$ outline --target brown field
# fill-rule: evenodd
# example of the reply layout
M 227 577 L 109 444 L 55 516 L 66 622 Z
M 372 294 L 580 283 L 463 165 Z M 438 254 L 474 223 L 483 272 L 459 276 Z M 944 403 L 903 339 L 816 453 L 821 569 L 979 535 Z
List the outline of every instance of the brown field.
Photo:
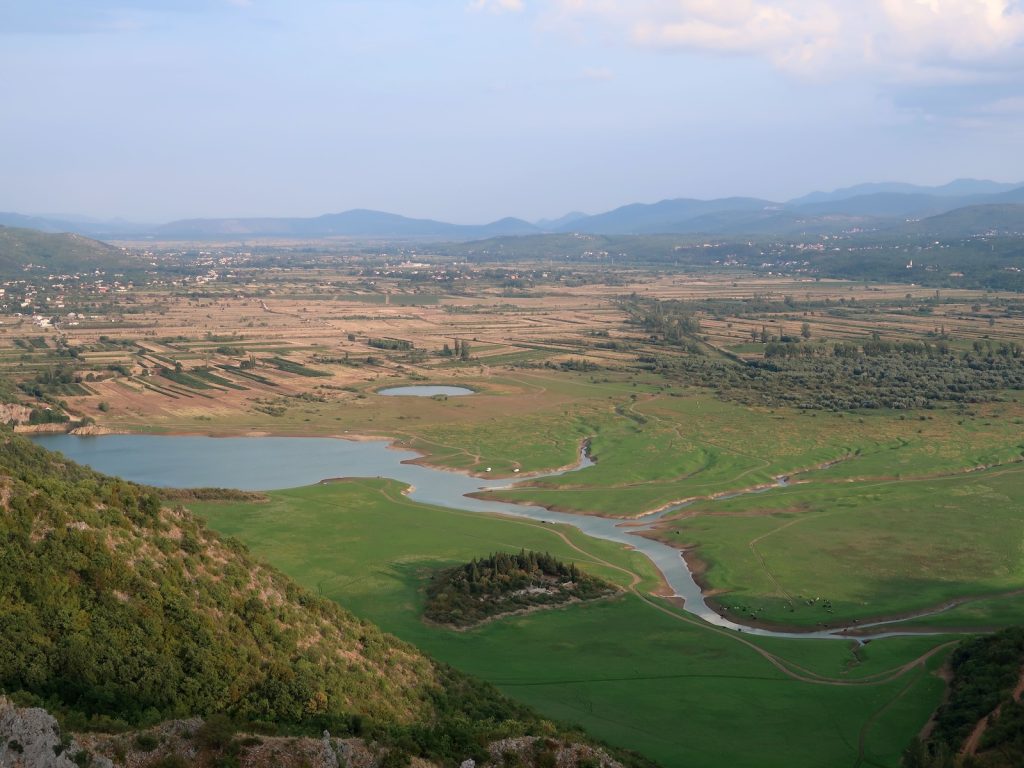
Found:
M 636 271 L 618 273 L 616 284 L 605 284 L 605 272 L 583 270 L 576 284 L 536 281 L 527 288 L 510 291 L 491 275 L 446 286 L 409 279 L 415 270 L 398 270 L 373 280 L 328 270 L 269 270 L 212 281 L 188 291 L 159 286 L 138 288 L 115 298 L 113 310 L 43 329 L 24 316 L 0 319 L 0 368 L 17 382 L 64 363 L 79 371 L 82 391 L 62 397 L 70 414 L 114 429 L 222 432 L 333 433 L 343 429 L 379 432 L 368 419 L 350 418 L 370 408 L 366 393 L 398 381 L 465 382 L 502 397 L 500 408 L 523 412 L 564 407 L 580 393 L 558 393 L 523 368 L 587 359 L 613 376 L 624 376 L 637 355 L 653 349 L 616 302 L 625 295 L 697 301 L 759 297 L 776 302 L 777 309 L 743 317 L 703 311 L 700 322 L 706 343 L 720 350 L 757 357 L 763 347 L 750 341 L 764 328 L 772 334 L 798 334 L 806 322 L 815 340 L 864 338 L 876 331 L 888 340 L 921 339 L 942 331 L 962 345 L 978 339 L 1009 340 L 1024 338 L 1024 317 L 1001 317 L 992 303 L 1000 296 L 979 291 L 941 290 L 942 301 L 927 315 L 894 307 L 901 299 L 935 297 L 935 290 L 904 285 L 878 286 L 835 281 L 713 275 L 666 275 Z M 497 403 L 487 398 L 469 398 L 454 419 L 478 420 Z M 828 300 L 838 311 L 791 311 L 782 301 L 785 296 L 800 302 Z M 470 361 L 441 356 L 440 351 L 457 340 L 470 344 Z M 326 375 L 311 376 L 278 369 L 271 358 L 282 358 Z M 373 348 L 370 339 L 395 339 L 410 344 L 414 352 Z M 74 361 L 54 354 L 58 338 L 79 351 Z M 42 335 L 48 347 L 26 351 L 15 344 Z M 337 416 L 325 423 L 323 407 L 301 409 L 302 404 L 336 404 Z M 192 379 L 173 381 L 159 371 L 177 368 Z M 208 369 L 215 378 L 194 384 L 196 370 Z M 629 349 L 600 349 L 596 342 L 623 342 Z M 239 363 L 252 361 L 252 370 L 239 370 Z M 389 402 L 388 409 L 400 411 L 407 406 Z M 130 376 L 109 369 L 120 365 Z

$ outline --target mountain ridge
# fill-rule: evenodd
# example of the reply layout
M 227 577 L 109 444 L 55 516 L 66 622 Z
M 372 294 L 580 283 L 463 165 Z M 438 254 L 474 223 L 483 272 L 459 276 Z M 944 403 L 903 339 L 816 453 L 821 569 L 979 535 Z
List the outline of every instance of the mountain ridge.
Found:
M 592 215 L 574 211 L 560 217 L 532 222 L 510 216 L 482 224 L 459 224 L 361 208 L 309 217 L 235 217 L 182 219 L 130 232 L 135 225 L 122 221 L 94 222 L 59 220 L 13 213 L 0 213 L 0 224 L 16 225 L 53 233 L 63 231 L 111 239 L 147 239 L 171 241 L 208 240 L 365 238 L 370 239 L 409 239 L 463 241 L 547 233 L 626 234 L 788 235 L 817 233 L 847 226 L 886 228 L 905 220 L 926 218 L 969 206 L 1024 202 L 1024 185 L 971 179 L 958 179 L 943 185 L 931 187 L 895 182 L 863 184 L 828 192 L 816 192 L 784 202 L 741 196 L 710 199 L 670 198 L 650 203 L 634 202 Z
M 889 193 L 918 194 L 927 194 L 933 196 L 949 196 L 958 197 L 1005 192 L 1024 185 L 1024 181 L 1017 183 L 998 182 L 968 178 L 959 178 L 942 185 L 927 186 L 901 182 L 881 182 L 865 183 L 837 189 L 830 192 L 816 191 L 788 201 L 792 205 L 800 205 L 809 203 L 832 202 L 868 194 Z
M 521 219 L 508 217 L 482 225 L 458 225 L 431 219 L 416 219 L 392 213 L 367 209 L 353 209 L 346 211 L 305 218 L 264 218 L 190 219 L 171 222 L 156 228 L 152 235 L 158 239 L 187 239 L 201 237 L 250 237 L 273 236 L 312 237 L 402 237 L 473 238 L 512 234 L 537 233 L 540 229 Z

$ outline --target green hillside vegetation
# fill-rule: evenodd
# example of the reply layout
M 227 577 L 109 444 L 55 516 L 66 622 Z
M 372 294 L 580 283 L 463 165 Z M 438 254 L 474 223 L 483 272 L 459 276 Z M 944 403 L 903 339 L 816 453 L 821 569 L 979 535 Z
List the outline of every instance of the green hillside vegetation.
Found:
M 920 234 L 935 237 L 965 237 L 997 232 L 1007 234 L 1018 235 L 1024 231 L 1024 205 L 1008 203 L 967 206 L 914 222 L 905 223 L 893 229 L 898 232 L 909 234 Z
M 483 745 L 494 739 L 523 734 L 551 735 L 556 729 L 488 687 L 431 660 L 415 649 L 254 561 L 239 543 L 218 536 L 185 510 L 164 507 L 157 492 L 77 466 L 6 431 L 0 443 L 0 690 L 60 714 L 71 727 L 114 729 L 155 723 L 167 718 L 222 713 L 241 723 L 271 723 L 275 728 L 366 736 L 400 746 L 402 753 L 451 760 L 482 754 Z
M 75 234 L 53 234 L 27 229 L 0 226 L 0 274 L 18 274 L 23 272 L 25 266 L 29 264 L 43 267 L 48 270 L 77 271 L 99 268 L 103 269 L 130 267 L 134 262 L 124 251 L 108 244 Z
M 927 739 L 914 742 L 904 755 L 904 768 L 944 768 L 949 765 L 967 768 L 1014 768 L 1024 764 L 1024 705 L 1020 700 L 1019 684 L 1024 666 L 1024 627 L 1014 627 L 992 635 L 964 641 L 951 656 L 949 664 L 953 677 L 949 687 L 949 696 L 934 716 L 934 727 Z M 984 730 L 972 754 L 955 759 L 980 723 L 984 722 Z
M 828 251 L 809 258 L 808 271 L 816 275 L 845 279 L 911 283 L 937 287 L 980 288 L 1002 291 L 1024 291 L 1024 252 L 1019 235 L 1004 234 L 1008 227 L 1000 226 L 997 221 L 990 221 L 994 234 L 971 235 L 969 230 L 958 231 L 955 225 L 946 234 L 904 234 L 897 230 L 890 233 L 872 232 L 850 236 L 850 250 Z M 914 259 L 914 269 L 907 268 L 908 258 Z M 948 215 L 954 219 L 961 215 L 958 210 Z M 942 227 L 945 216 L 935 218 Z M 987 232 L 988 226 L 977 230 Z
M 473 626 L 489 619 L 533 608 L 559 605 L 570 602 L 596 599 L 615 593 L 616 588 L 602 580 L 584 573 L 573 563 L 568 565 L 547 553 L 521 550 L 518 554 L 499 552 L 438 573 L 428 587 L 424 615 L 429 620 L 458 627 Z

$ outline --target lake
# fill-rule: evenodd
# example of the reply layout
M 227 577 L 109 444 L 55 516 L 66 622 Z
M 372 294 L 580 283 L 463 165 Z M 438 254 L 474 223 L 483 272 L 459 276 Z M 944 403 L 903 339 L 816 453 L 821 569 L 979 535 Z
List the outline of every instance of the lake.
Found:
M 392 387 L 379 390 L 376 394 L 386 396 L 409 396 L 424 397 L 447 396 L 455 397 L 475 394 L 474 390 L 465 387 L 434 385 L 409 385 L 411 386 Z
M 670 509 L 630 521 L 550 511 L 543 508 L 471 498 L 465 495 L 476 491 L 505 487 L 531 478 L 523 475 L 514 479 L 486 479 L 414 463 L 421 455 L 412 451 L 392 448 L 387 440 L 352 440 L 325 438 L 261 437 L 218 438 L 195 436 L 133 435 L 77 436 L 67 434 L 33 435 L 34 443 L 105 473 L 152 486 L 180 488 L 217 487 L 262 491 L 302 486 L 340 477 L 388 477 L 412 486 L 409 497 L 418 502 L 468 511 L 506 515 L 572 526 L 593 537 L 622 543 L 643 553 L 653 562 L 689 613 L 717 626 L 757 635 L 793 638 L 843 638 L 836 630 L 797 633 L 772 631 L 741 626 L 715 613 L 706 603 L 679 549 L 635 534 L 674 509 Z M 594 465 L 582 449 L 577 465 L 569 469 L 532 475 L 536 477 L 550 477 Z M 903 634 L 896 631 L 870 636 L 875 638 Z M 630 522 L 630 528 L 621 527 L 623 522 Z M 864 622 L 860 628 L 874 626 Z

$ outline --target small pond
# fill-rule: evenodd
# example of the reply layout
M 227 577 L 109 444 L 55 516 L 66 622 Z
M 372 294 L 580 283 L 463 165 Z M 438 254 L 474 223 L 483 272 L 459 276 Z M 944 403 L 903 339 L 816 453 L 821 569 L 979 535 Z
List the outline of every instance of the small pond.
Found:
M 385 396 L 409 396 L 424 397 L 447 396 L 463 396 L 475 394 L 474 390 L 465 387 L 433 385 L 411 385 L 409 386 L 392 387 L 379 390 L 377 394 Z

